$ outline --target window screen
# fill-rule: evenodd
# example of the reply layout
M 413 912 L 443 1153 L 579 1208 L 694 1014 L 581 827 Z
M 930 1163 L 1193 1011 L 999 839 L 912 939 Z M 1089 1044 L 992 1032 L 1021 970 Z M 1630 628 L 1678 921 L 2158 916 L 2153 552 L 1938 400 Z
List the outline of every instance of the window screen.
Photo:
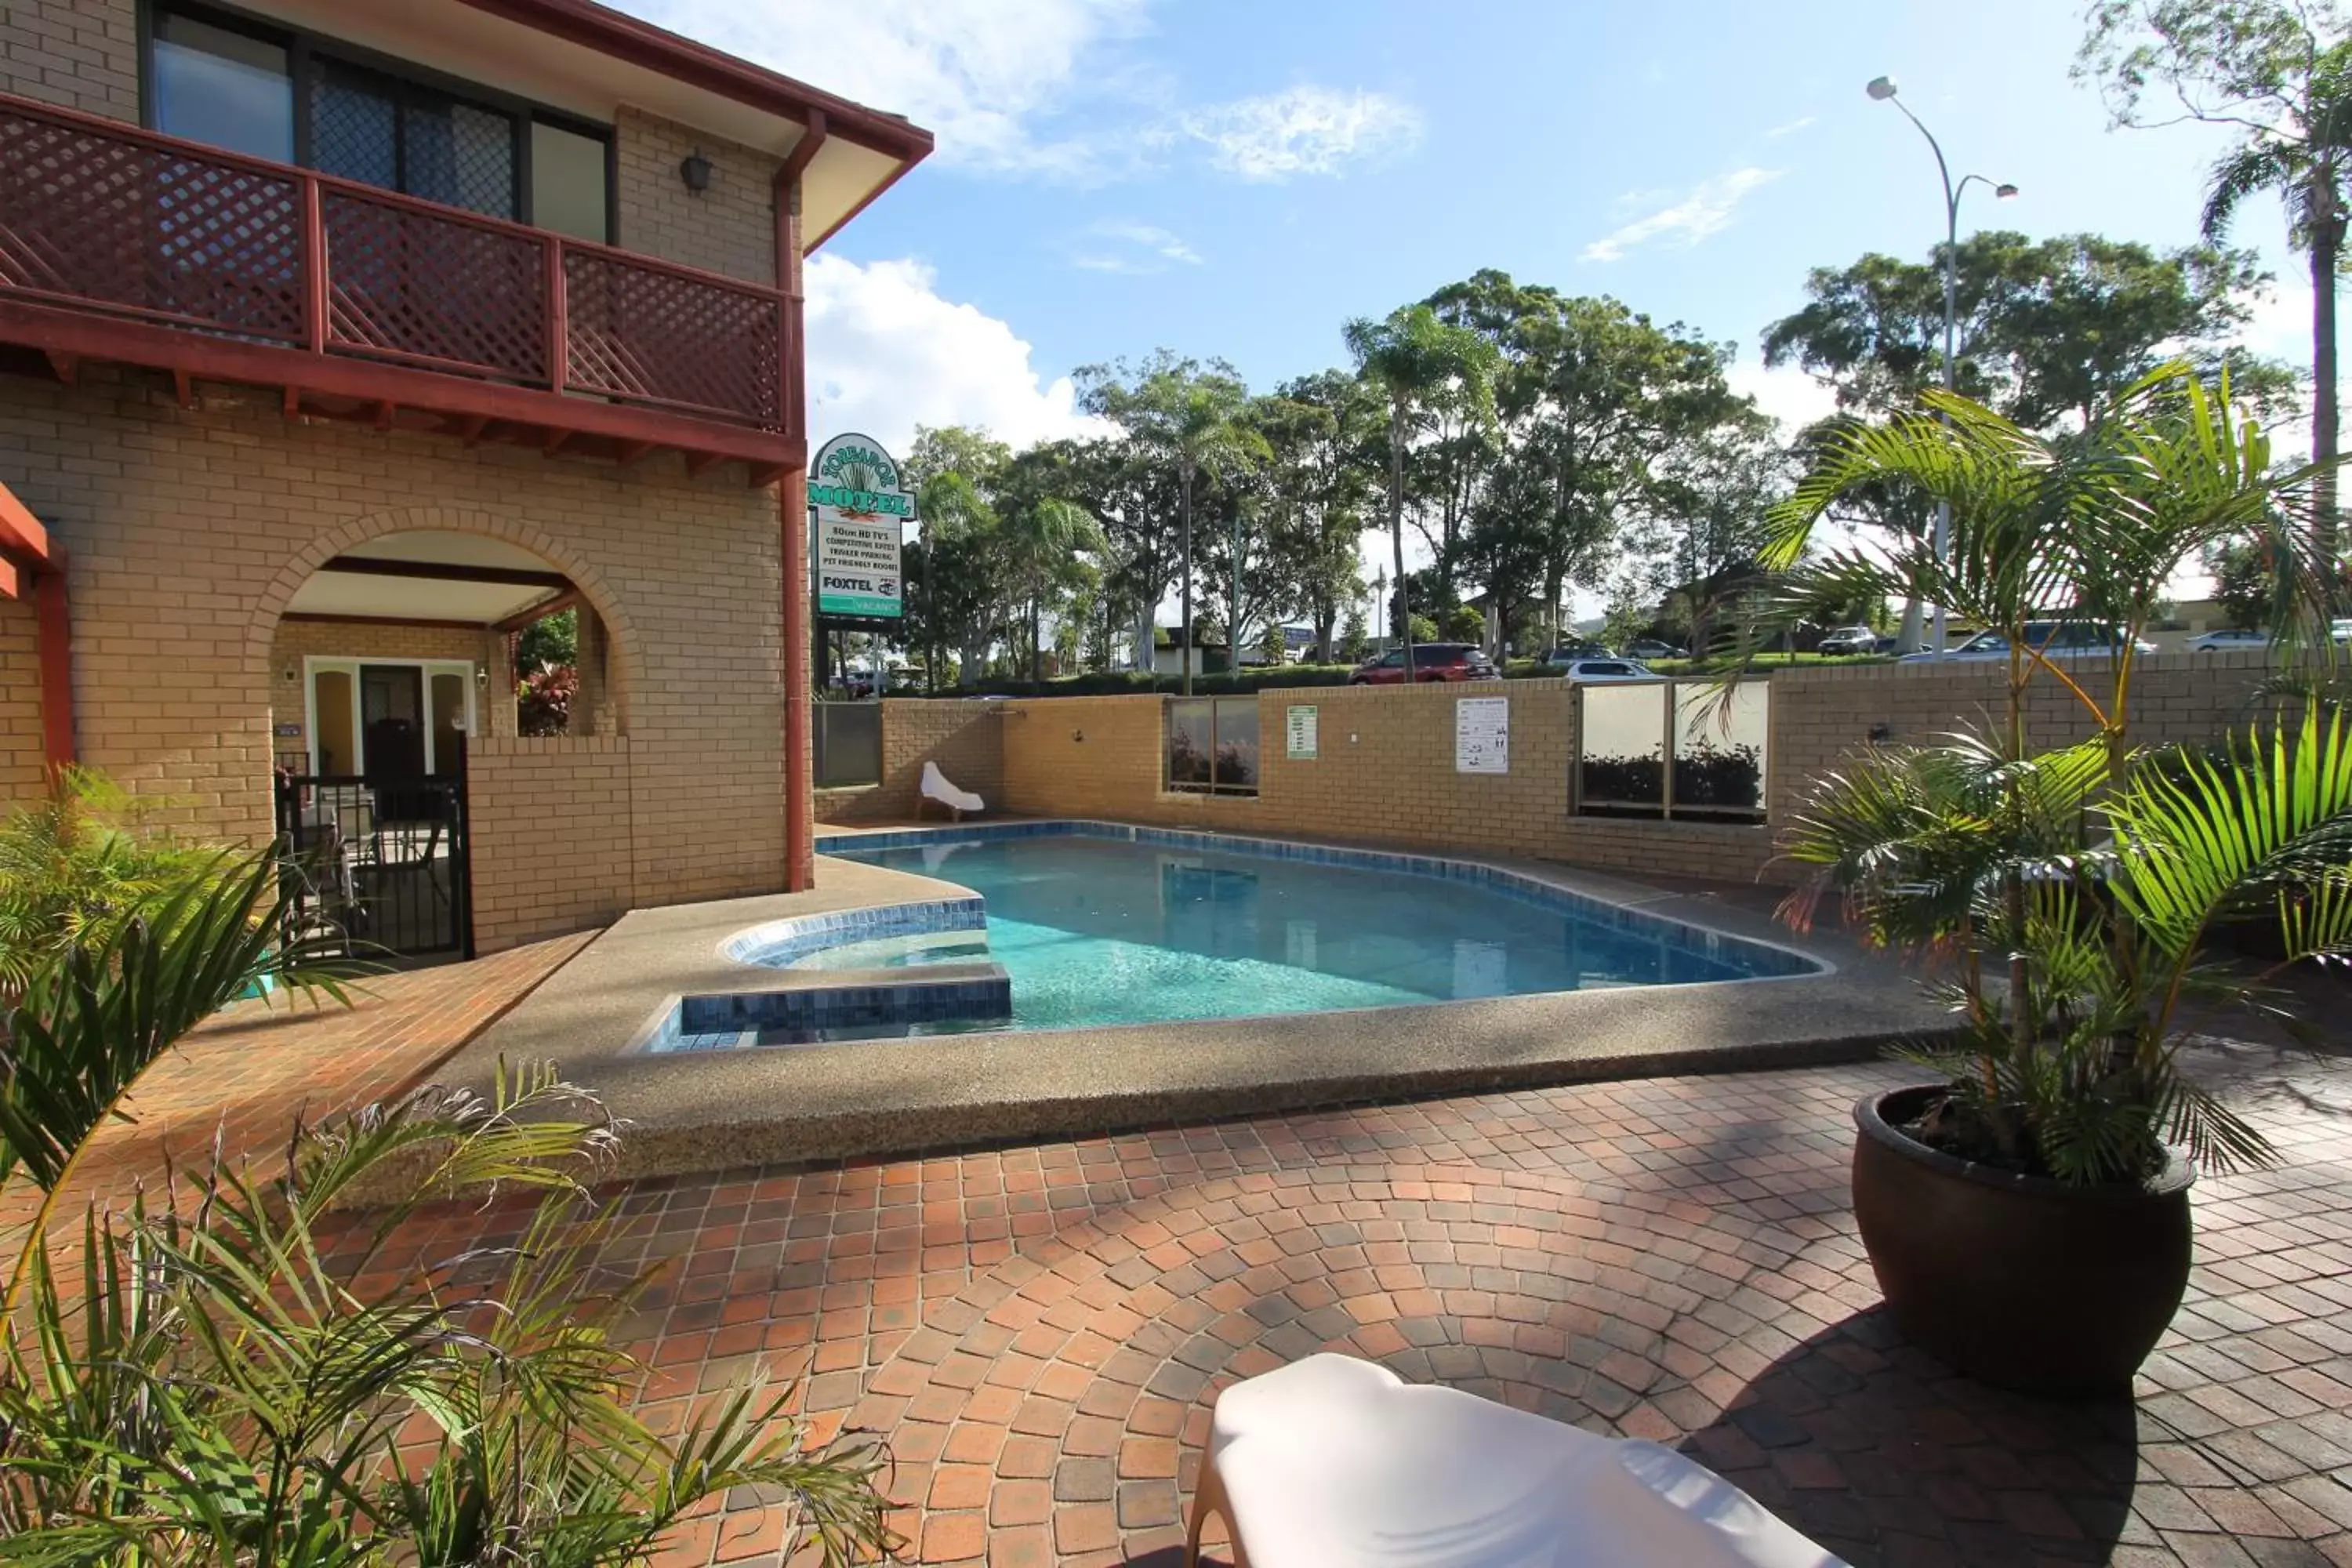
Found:
M 489 216 L 510 218 L 519 213 L 515 153 L 516 116 L 464 101 L 436 89 L 329 59 L 320 59 L 314 68 L 310 99 L 312 162 L 321 172 Z

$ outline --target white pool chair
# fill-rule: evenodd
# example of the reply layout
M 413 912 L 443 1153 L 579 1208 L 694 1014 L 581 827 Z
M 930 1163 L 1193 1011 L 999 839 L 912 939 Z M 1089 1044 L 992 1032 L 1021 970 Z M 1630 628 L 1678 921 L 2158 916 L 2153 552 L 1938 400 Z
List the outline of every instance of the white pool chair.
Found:
M 919 799 L 936 801 L 950 810 L 954 820 L 960 821 L 964 812 L 979 812 L 984 809 L 983 799 L 978 794 L 958 787 L 946 778 L 935 762 L 925 761 L 919 784 Z
M 1610 1439 L 1443 1386 L 1411 1384 L 1370 1362 L 1326 1352 L 1230 1387 L 1218 1398 L 1190 1525 L 1185 1568 L 1195 1568 L 1203 1522 L 1212 1512 L 1227 1522 L 1235 1568 L 1843 1568 L 1841 1561 L 1799 1534 L 1722 1478 L 1676 1453 L 1647 1441 Z

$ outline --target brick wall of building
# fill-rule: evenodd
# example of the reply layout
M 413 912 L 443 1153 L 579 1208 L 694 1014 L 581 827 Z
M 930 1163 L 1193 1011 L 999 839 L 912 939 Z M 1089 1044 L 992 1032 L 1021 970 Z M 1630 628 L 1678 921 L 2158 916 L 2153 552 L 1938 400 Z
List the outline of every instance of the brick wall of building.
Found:
M 35 607 L 28 597 L 24 600 L 0 599 L 0 810 L 14 802 L 30 798 L 42 790 L 45 777 Z
M 270 832 L 271 724 L 282 668 L 271 660 L 280 609 L 320 560 L 390 532 L 431 529 L 488 533 L 533 551 L 580 583 L 612 634 L 616 709 L 631 740 L 625 844 L 637 901 L 656 903 L 773 889 L 782 879 L 779 574 L 773 492 L 750 489 L 738 464 L 688 480 L 674 456 L 627 467 L 323 423 L 288 424 L 268 394 L 203 386 L 196 409 L 181 409 L 158 377 L 86 370 L 79 390 L 0 377 L 0 476 L 71 552 L 78 731 L 84 759 L 132 786 L 170 799 L 166 819 L 209 837 L 257 842 Z M 37 743 L 37 716 L 10 708 L 0 757 Z
M 781 160 L 625 105 L 616 119 L 618 243 L 625 248 L 772 287 L 776 280 L 773 183 Z M 680 163 L 697 150 L 713 165 L 709 188 L 699 195 L 688 190 L 680 175 Z
M 139 118 L 136 0 L 6 0 L 0 4 L 0 89 L 39 101 L 131 121 Z
M 474 918 L 477 950 L 486 953 L 557 934 L 609 923 L 640 901 L 635 884 L 641 870 L 629 848 L 637 814 L 633 797 L 635 755 L 625 737 L 484 738 L 469 747 L 468 808 L 473 832 Z

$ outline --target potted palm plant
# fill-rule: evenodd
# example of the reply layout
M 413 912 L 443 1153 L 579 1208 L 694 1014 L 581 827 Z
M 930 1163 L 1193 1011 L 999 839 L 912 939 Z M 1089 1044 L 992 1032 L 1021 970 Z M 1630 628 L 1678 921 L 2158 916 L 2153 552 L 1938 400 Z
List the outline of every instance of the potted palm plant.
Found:
M 2288 658 L 2325 658 L 2327 575 L 2298 523 L 2313 469 L 2275 473 L 2263 433 L 2233 415 L 2227 392 L 2175 365 L 2129 388 L 2080 432 L 2038 436 L 1963 398 L 1930 394 L 1927 411 L 1839 432 L 1774 521 L 1768 564 L 1780 574 L 1745 646 L 1767 647 L 1785 625 L 1860 595 L 1924 598 L 2007 638 L 2000 700 L 1949 735 L 1864 750 L 1841 772 L 1814 781 L 1780 845 L 1809 875 L 1783 910 L 1801 926 L 1832 899 L 1870 940 L 1922 963 L 1956 1018 L 1948 1040 L 1900 1050 L 1937 1081 L 1870 1097 L 1858 1107 L 1853 1191 L 1857 1224 L 1895 1321 L 1913 1342 L 1983 1381 L 2053 1393 L 2124 1389 L 2176 1312 L 2189 1275 L 2193 1173 L 2261 1164 L 2273 1157 L 2261 1134 L 2183 1070 L 2182 1005 L 2227 1002 L 2292 1018 L 2276 971 L 2352 952 L 2352 742 L 2341 710 L 2309 701 L 2270 711 L 2217 747 L 2145 749 L 2130 734 L 2138 640 L 2177 572 L 2221 541 L 2257 536 L 2278 565 Z M 1843 500 L 1892 487 L 1950 504 L 1948 552 L 1925 532 L 1818 548 Z M 2284 957 L 2261 973 L 2208 962 L 2205 939 L 2217 923 L 2252 917 L 2276 926 Z M 2114 651 L 2073 658 L 2032 644 L 2026 624 L 2053 617 L 2101 626 Z

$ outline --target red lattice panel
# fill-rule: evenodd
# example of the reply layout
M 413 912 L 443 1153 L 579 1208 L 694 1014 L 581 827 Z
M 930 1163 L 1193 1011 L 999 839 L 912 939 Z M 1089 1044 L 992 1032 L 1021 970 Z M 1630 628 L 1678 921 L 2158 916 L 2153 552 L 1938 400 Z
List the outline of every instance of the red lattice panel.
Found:
M 542 384 L 547 377 L 546 251 L 535 239 L 331 188 L 323 193 L 330 306 L 330 342 L 333 350 Z
M 166 150 L 9 109 L 0 109 L 0 289 L 23 290 L 257 339 L 301 340 L 301 189 L 296 178 L 276 176 L 242 164 Z
M 566 249 L 568 369 L 571 388 L 703 415 L 712 415 L 771 429 L 782 427 L 778 396 L 781 308 L 777 300 L 659 268 L 637 266 L 609 253 Z

